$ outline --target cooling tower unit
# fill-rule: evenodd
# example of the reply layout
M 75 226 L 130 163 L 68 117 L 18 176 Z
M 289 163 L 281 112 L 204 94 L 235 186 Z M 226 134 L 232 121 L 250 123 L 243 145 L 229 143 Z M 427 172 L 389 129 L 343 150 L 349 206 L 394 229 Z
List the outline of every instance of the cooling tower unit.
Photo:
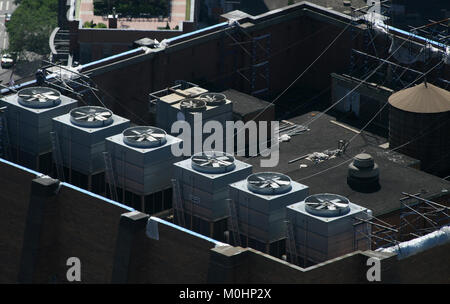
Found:
M 62 158 L 62 165 L 69 170 L 69 180 L 76 185 L 87 188 L 90 190 L 97 192 L 101 190 L 91 188 L 94 175 L 98 186 L 104 185 L 104 160 L 103 153 L 105 150 L 105 138 L 121 132 L 130 126 L 129 120 L 115 115 L 109 110 L 103 107 L 89 106 L 83 106 L 71 110 L 70 113 L 53 118 L 53 126 L 59 140 L 59 146 Z
M 199 121 L 200 134 L 196 135 L 201 137 L 202 142 L 206 137 L 201 134 L 201 128 L 207 121 L 217 121 L 225 128 L 225 121 L 233 121 L 232 102 L 226 98 L 224 94 L 208 92 L 205 90 L 197 87 L 193 87 L 183 91 L 179 90 L 170 90 L 166 93 L 172 92 L 173 93 L 162 96 L 156 98 L 156 125 L 171 134 L 172 125 L 177 121 L 185 121 L 191 126 L 191 134 L 194 134 L 194 121 Z M 217 150 L 223 150 L 216 147 L 211 147 Z M 191 92 L 188 95 L 186 91 Z
M 169 132 L 171 127 L 170 121 L 176 118 L 171 110 L 172 105 L 176 104 L 187 98 L 194 98 L 198 96 L 203 93 L 208 91 L 192 84 L 193 86 L 188 88 L 184 88 L 180 85 L 175 86 L 171 88 L 150 94 L 150 98 L 154 100 L 150 103 L 151 107 L 150 111 L 156 113 L 156 126 L 157 126 Z M 169 119 L 169 111 L 171 116 Z
M 171 150 L 173 145 L 179 145 L 182 140 L 166 134 L 165 130 L 150 126 L 136 126 L 124 130 L 122 133 L 106 138 L 106 150 L 110 153 L 117 184 L 120 189 L 121 196 L 119 200 L 137 209 L 150 214 L 161 211 L 169 207 L 171 202 L 167 202 L 170 198 L 171 193 L 164 192 L 172 187 L 171 180 L 173 177 L 173 163 L 183 160 L 181 156 L 178 157 L 174 156 Z
M 424 83 L 402 90 L 393 94 L 389 98 L 389 149 L 397 148 L 397 151 L 417 159 L 421 161 L 421 169 L 429 173 L 448 176 L 450 169 L 450 92 L 435 86 L 429 83 Z
M 175 164 L 175 169 L 174 176 L 178 183 L 186 217 L 186 221 L 194 231 L 222 240 L 227 229 L 227 219 L 229 215 L 229 207 L 226 199 L 229 199 L 228 184 L 244 179 L 252 173 L 252 166 L 236 159 L 232 156 L 223 152 L 211 151 L 198 153 L 194 155 L 189 159 L 184 160 Z
M 0 106 L 6 106 L 6 116 L 9 134 L 8 134 L 12 160 L 27 167 L 37 170 L 44 173 L 49 173 L 51 169 L 51 149 L 52 151 L 50 132 L 53 130 L 52 125 L 52 118 L 67 113 L 77 106 L 77 101 L 68 97 L 62 95 L 56 90 L 46 87 L 29 87 L 21 90 L 16 94 L 11 95 L 4 97 L 0 100 Z
M 302 201 L 309 194 L 309 187 L 293 181 L 287 176 L 281 173 L 267 172 L 261 172 L 250 175 L 244 180 L 231 184 L 229 188 L 231 198 L 236 208 L 236 214 L 238 226 L 241 237 L 241 246 L 248 246 L 261 251 L 278 256 L 283 249 L 279 242 L 284 242 L 286 235 L 286 227 L 285 223 L 286 207 L 296 202 Z M 231 226 L 229 230 L 234 230 Z
M 286 218 L 293 231 L 294 242 L 290 242 L 295 244 L 296 261 L 302 261 L 302 265 L 309 265 L 318 263 L 347 254 L 356 250 L 366 250 L 370 249 L 370 240 L 363 236 L 368 234 L 369 229 L 369 224 L 363 223 L 357 226 L 353 225 L 360 221 L 356 218 L 365 220 L 369 219 L 370 210 L 352 203 L 345 197 L 339 195 L 326 193 L 324 194 L 316 194 L 309 196 L 300 202 L 287 206 Z M 287 253 L 291 258 L 294 254 L 287 245 Z

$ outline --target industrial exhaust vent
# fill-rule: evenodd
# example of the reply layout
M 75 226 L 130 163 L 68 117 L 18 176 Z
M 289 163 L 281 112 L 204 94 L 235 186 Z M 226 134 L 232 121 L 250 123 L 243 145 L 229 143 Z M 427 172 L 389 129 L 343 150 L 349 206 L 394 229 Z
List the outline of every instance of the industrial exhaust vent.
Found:
M 25 107 L 32 108 L 49 108 L 57 106 L 61 103 L 61 94 L 56 90 L 50 88 L 44 87 L 32 87 L 23 89 L 18 92 L 18 103 Z
M 216 106 L 221 105 L 226 103 L 226 97 L 224 94 L 218 93 L 204 93 L 199 96 L 200 99 L 205 100 L 208 106 Z
M 200 172 L 207 173 L 219 174 L 231 171 L 235 169 L 235 161 L 234 157 L 230 155 L 223 152 L 213 151 L 209 151 L 205 152 L 201 152 L 193 155 L 191 159 L 192 163 L 192 168 Z
M 163 130 L 155 127 L 149 126 L 137 126 L 126 129 L 123 133 L 123 139 L 124 143 L 129 145 L 133 147 L 142 148 L 152 148 L 164 145 L 166 142 L 166 132 Z
M 259 194 L 268 195 L 266 194 L 273 195 L 282 194 L 288 192 L 292 189 L 291 183 L 291 179 L 287 176 L 283 174 L 279 173 L 269 172 L 261 172 L 250 175 L 247 179 L 247 185 L 248 189 L 255 193 Z
M 361 192 L 374 192 L 380 189 L 379 180 L 379 172 L 378 165 L 374 161 L 371 155 L 366 153 L 362 153 L 355 156 L 353 162 L 349 164 L 348 169 L 348 173 L 347 182 L 350 187 L 355 190 Z
M 204 100 L 200 99 L 187 98 L 187 99 L 182 100 L 180 103 L 180 109 L 181 109 L 188 112 L 201 112 L 205 110 L 206 110 L 206 103 Z
M 111 111 L 105 108 L 96 106 L 85 106 L 74 109 L 70 111 L 70 121 L 74 124 L 81 127 L 91 128 L 102 127 L 107 126 L 113 123 L 113 115 Z
M 342 196 L 334 194 L 317 194 L 309 196 L 305 200 L 305 208 L 307 212 L 314 215 L 322 217 L 334 217 L 341 216 L 347 214 L 350 210 L 349 202 L 348 199 Z

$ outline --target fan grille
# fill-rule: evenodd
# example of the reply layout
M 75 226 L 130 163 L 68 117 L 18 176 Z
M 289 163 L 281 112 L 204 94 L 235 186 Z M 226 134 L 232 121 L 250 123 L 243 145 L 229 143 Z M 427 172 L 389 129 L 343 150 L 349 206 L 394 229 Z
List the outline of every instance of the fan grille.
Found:
M 200 112 L 206 110 L 206 103 L 205 101 L 201 99 L 188 98 L 183 100 L 180 103 L 180 109 L 190 112 Z
M 228 172 L 234 170 L 235 166 L 234 161 L 235 160 L 233 156 L 224 152 L 214 151 L 205 151 L 193 155 L 191 158 L 192 169 L 193 168 L 199 172 L 216 174 Z
M 113 123 L 112 112 L 106 108 L 94 106 L 85 106 L 83 107 L 79 107 L 74 109 L 70 111 L 70 120 L 73 124 L 78 126 L 91 128 L 108 126 Z
M 255 193 L 267 195 L 273 195 L 282 194 L 288 192 L 292 189 L 291 183 L 291 179 L 286 175 L 280 173 L 270 172 L 261 172 L 250 175 L 247 179 L 247 185 L 248 189 Z
M 151 148 L 160 146 L 166 143 L 166 132 L 162 129 L 150 126 L 138 126 L 132 127 L 127 129 L 123 131 L 123 140 L 125 144 L 135 147 L 140 148 Z
M 317 194 L 309 196 L 305 200 L 305 210 L 309 213 L 317 216 L 326 217 L 332 217 L 341 216 L 346 214 L 350 211 L 349 200 L 342 196 L 335 194 L 330 194 L 327 193 L 323 194 Z
M 51 88 L 45 87 L 29 87 L 31 88 L 26 88 L 19 91 L 17 95 L 18 97 L 18 103 L 26 107 L 33 108 L 49 108 L 54 107 L 60 104 L 61 100 L 60 98 L 61 94 L 56 90 Z
M 218 93 L 204 93 L 200 95 L 199 98 L 200 99 L 204 100 L 209 106 L 217 106 L 226 103 L 226 97 L 224 94 Z

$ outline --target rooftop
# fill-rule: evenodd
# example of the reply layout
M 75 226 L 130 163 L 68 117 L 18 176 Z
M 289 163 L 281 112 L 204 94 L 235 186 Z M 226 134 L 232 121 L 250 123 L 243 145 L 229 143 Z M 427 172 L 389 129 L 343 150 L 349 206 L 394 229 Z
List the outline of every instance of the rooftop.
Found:
M 188 17 L 186 12 L 190 12 L 191 9 L 186 9 L 186 5 L 191 1 L 183 0 L 170 0 L 170 14 L 168 17 L 158 18 L 118 18 L 117 28 L 124 29 L 147 30 L 156 30 L 159 28 L 166 27 L 168 22 L 170 29 L 174 29 L 181 22 L 190 20 L 190 14 Z M 88 21 L 92 21 L 97 24 L 100 23 L 108 24 L 108 19 L 104 16 L 95 16 L 94 11 L 93 0 L 78 0 L 75 12 L 77 19 L 79 19 L 81 24 Z
M 272 105 L 268 102 L 259 98 L 238 91 L 233 89 L 228 89 L 220 93 L 225 94 L 227 99 L 233 101 L 233 113 L 243 116 L 254 113 L 258 113 L 262 111 L 271 106 Z
M 353 139 L 343 154 L 316 164 L 306 158 L 290 164 L 289 161 L 311 153 L 337 149 L 339 140 L 349 140 L 356 135 L 359 131 L 337 121 L 331 116 L 324 114 L 317 118 L 318 112 L 311 112 L 289 120 L 297 124 L 304 124 L 312 119 L 316 119 L 308 126 L 310 130 L 295 136 L 291 137 L 290 141 L 280 143 L 279 164 L 273 168 L 261 168 L 260 163 L 261 157 L 248 158 L 242 157 L 237 157 L 253 166 L 253 172 L 274 171 L 286 174 L 293 180 L 306 185 L 310 187 L 310 194 L 323 193 L 333 193 L 345 196 L 354 203 L 363 206 L 372 210 L 375 216 L 388 213 L 396 210 L 401 206 L 399 200 L 403 197 L 402 192 L 416 193 L 426 191 L 426 195 L 433 195 L 439 193 L 444 189 L 450 190 L 450 182 L 410 167 L 417 165 L 418 161 L 402 154 L 381 147 L 387 147 L 386 139 L 365 132 Z M 380 169 L 380 181 L 381 189 L 372 193 L 363 193 L 352 190 L 347 184 L 347 169 L 354 156 L 363 151 L 371 154 Z
M 251 15 L 255 15 L 262 14 L 269 11 L 287 6 L 289 4 L 289 0 L 245 0 L 242 1 L 239 9 Z M 321 6 L 325 8 L 349 15 L 351 15 L 351 6 L 355 8 L 361 8 L 366 6 L 367 4 L 365 0 L 353 0 L 349 1 L 341 0 L 310 0 L 303 2 L 307 2 Z M 301 2 L 301 0 L 295 0 L 295 3 Z

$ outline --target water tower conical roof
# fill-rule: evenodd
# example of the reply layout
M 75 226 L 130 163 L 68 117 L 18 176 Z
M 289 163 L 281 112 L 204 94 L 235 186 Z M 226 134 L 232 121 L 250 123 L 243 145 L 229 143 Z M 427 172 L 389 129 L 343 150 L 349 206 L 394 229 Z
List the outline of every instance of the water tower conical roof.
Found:
M 450 111 L 450 92 L 446 90 L 425 82 L 412 87 L 398 91 L 390 96 L 388 100 L 393 107 L 406 111 L 416 113 L 440 113 Z

